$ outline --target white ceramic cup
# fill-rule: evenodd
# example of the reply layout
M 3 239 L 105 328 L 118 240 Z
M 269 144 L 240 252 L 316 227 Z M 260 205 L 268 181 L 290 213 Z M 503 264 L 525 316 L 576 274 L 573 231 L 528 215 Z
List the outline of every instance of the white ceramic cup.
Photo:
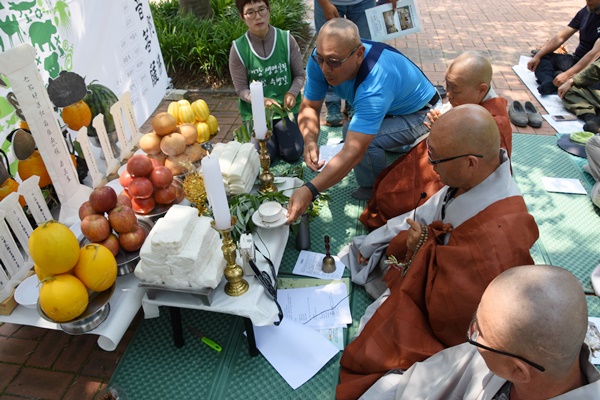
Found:
M 267 222 L 274 222 L 278 220 L 280 216 L 281 210 L 282 212 L 282 207 L 280 203 L 272 201 L 273 202 L 266 202 L 260 205 L 258 211 L 262 221 Z

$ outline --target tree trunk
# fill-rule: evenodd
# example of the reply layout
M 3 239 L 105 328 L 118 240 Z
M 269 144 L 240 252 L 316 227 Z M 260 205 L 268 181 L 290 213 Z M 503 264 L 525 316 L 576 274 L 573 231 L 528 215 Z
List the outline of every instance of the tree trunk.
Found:
M 207 19 L 211 17 L 212 15 L 211 3 L 210 0 L 179 0 L 179 11 L 184 14 L 191 13 L 198 18 Z

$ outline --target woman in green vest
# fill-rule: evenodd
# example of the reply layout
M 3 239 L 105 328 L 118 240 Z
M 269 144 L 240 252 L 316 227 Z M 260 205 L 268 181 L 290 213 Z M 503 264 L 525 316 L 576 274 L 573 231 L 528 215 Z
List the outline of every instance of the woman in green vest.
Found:
M 296 118 L 301 100 L 300 91 L 304 84 L 305 78 L 302 56 L 296 41 L 288 31 L 281 30 L 270 25 L 270 10 L 268 0 L 235 0 L 241 17 L 248 27 L 248 31 L 233 42 L 230 52 L 229 67 L 233 83 L 239 98 L 239 110 L 244 122 L 252 118 L 250 89 L 249 84 L 254 81 L 262 81 L 265 99 L 265 107 L 275 103 L 287 110 L 292 110 Z M 273 120 L 272 135 L 267 146 L 272 161 L 279 157 L 288 162 L 295 162 L 303 155 L 304 142 L 297 123 L 286 118 L 285 123 L 281 120 Z

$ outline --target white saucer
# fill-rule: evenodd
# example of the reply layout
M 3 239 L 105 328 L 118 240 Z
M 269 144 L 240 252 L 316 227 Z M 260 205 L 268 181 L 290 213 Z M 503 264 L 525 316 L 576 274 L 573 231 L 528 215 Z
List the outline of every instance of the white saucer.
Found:
M 285 224 L 286 220 L 287 220 L 286 215 L 287 211 L 286 209 L 282 209 L 279 215 L 278 219 L 272 222 L 267 222 L 262 220 L 258 211 L 256 211 L 252 216 L 252 220 L 255 226 L 267 229 L 271 229 L 279 227 Z

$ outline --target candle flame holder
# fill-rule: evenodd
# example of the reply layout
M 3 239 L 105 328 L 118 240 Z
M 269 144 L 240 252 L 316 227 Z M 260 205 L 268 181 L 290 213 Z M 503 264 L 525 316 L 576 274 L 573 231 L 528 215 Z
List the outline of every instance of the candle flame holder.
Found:
M 222 237 L 222 244 L 221 249 L 227 264 L 224 273 L 227 282 L 224 289 L 226 294 L 233 297 L 242 295 L 248 291 L 249 285 L 247 281 L 243 279 L 243 270 L 240 266 L 236 264 L 236 244 L 231 238 L 230 233 L 232 228 L 221 230 L 216 228 L 214 219 L 211 223 L 211 225 Z M 231 227 L 235 226 L 237 219 L 234 215 L 231 220 Z
M 274 176 L 270 169 L 270 156 L 266 148 L 266 145 L 272 133 L 269 129 L 266 134 L 264 139 L 258 139 L 254 133 L 254 138 L 259 142 L 260 148 L 259 153 L 259 157 L 261 168 L 261 172 L 259 176 L 259 181 L 261 182 L 261 186 L 260 191 L 264 192 L 273 193 L 278 191 L 277 187 L 274 184 Z

